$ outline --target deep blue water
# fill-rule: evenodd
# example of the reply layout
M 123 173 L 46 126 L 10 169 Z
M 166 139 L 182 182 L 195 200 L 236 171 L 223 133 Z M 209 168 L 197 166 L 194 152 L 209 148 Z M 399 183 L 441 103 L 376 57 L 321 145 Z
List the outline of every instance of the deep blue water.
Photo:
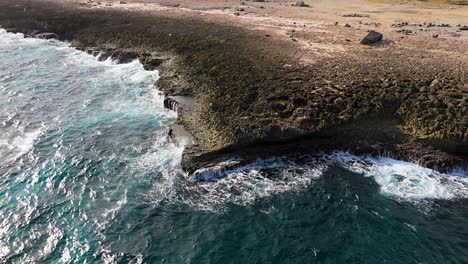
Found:
M 167 137 L 168 125 L 175 121 L 176 114 L 162 108 L 162 98 L 153 84 L 158 77 L 157 72 L 144 71 L 139 61 L 118 65 L 111 61 L 99 62 L 93 57 L 70 48 L 65 43 L 32 39 L 0 31 L 0 263 L 423 263 L 468 263 L 468 179 L 465 172 L 442 174 L 408 163 L 386 158 L 358 157 L 345 153 L 291 159 L 281 158 L 259 161 L 227 173 L 226 177 L 205 182 L 198 182 L 180 170 L 179 164 L 183 148 L 174 146 Z

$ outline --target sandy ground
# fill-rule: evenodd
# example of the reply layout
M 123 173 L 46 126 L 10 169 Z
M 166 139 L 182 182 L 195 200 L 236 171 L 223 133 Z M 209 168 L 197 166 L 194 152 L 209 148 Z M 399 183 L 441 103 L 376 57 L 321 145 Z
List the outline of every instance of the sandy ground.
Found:
M 332 53 L 350 52 L 354 49 L 363 49 L 359 42 L 364 35 L 370 30 L 375 30 L 384 34 L 384 40 L 380 46 L 392 45 L 438 50 L 449 52 L 455 51 L 465 53 L 468 49 L 468 30 L 460 30 L 464 26 L 468 26 L 468 5 L 462 1 L 454 2 L 438 0 L 424 1 L 354 0 L 327 0 L 305 1 L 310 7 L 296 7 L 293 2 L 278 0 L 273 0 L 266 2 L 237 1 L 233 0 L 203 0 L 199 1 L 185 0 L 149 0 L 103 1 L 94 0 L 82 1 L 70 1 L 87 8 L 120 9 L 159 13 L 164 12 L 168 14 L 179 16 L 199 16 L 209 21 L 222 22 L 233 25 L 242 25 L 247 28 L 263 30 L 273 37 L 297 42 L 303 49 L 295 55 L 299 61 L 305 63 L 315 60 L 316 56 L 326 56 Z

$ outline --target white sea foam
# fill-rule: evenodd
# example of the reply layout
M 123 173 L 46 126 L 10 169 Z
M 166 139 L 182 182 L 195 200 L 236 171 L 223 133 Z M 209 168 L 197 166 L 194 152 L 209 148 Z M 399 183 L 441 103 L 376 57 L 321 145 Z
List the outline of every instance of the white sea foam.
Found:
M 234 204 L 244 206 L 251 205 L 260 199 L 270 197 L 274 195 L 286 192 L 292 192 L 304 190 L 314 184 L 317 179 L 321 177 L 324 168 L 326 167 L 318 163 L 304 164 L 281 158 L 277 158 L 266 160 L 260 160 L 247 165 L 230 170 L 224 171 L 225 177 L 217 179 L 217 176 L 210 181 L 204 182 L 196 182 L 182 186 L 183 190 L 178 191 L 190 194 L 188 197 L 181 196 L 173 197 L 179 202 L 198 210 L 216 211 L 223 210 L 226 204 Z
M 71 259 L 70 251 L 69 250 L 67 246 L 63 251 L 61 256 L 60 261 L 62 263 L 69 263 Z
M 2 139 L 0 141 L 0 155 L 3 159 L 2 163 L 5 162 L 9 162 L 13 161 L 29 152 L 33 149 L 35 141 L 38 139 L 45 129 L 46 128 L 41 128 L 27 132 L 23 132 L 22 128 L 17 131 L 8 134 L 4 134 Z
M 54 40 L 24 39 L 21 34 L 6 34 L 4 30 L 0 30 L 0 53 L 10 60 L 6 65 L 16 65 L 20 68 L 9 67 L 6 71 L 0 64 L 0 98 L 4 103 L 0 108 L 0 126 L 2 133 L 0 140 L 0 168 L 4 174 L 17 173 L 13 175 L 5 175 L 5 191 L 0 203 L 4 217 L 0 222 L 0 261 L 10 261 L 11 255 L 20 263 L 37 263 L 51 257 L 61 263 L 79 262 L 89 258 L 90 252 L 95 258 L 101 254 L 104 262 L 113 263 L 120 258 L 120 253 L 113 252 L 102 232 L 122 214 L 126 213 L 127 203 L 134 203 L 134 185 L 151 184 L 146 175 L 163 172 L 165 182 L 170 182 L 174 171 L 178 172 L 182 148 L 172 147 L 168 141 L 166 124 L 174 120 L 176 115 L 163 109 L 163 98 L 153 86 L 158 76 L 158 71 L 144 71 L 143 65 L 136 60 L 127 64 L 117 64 L 110 59 L 101 62 L 91 55 L 71 49 L 68 45 Z M 132 153 L 118 152 L 108 155 L 93 156 L 101 150 L 110 151 L 114 145 L 110 137 L 110 147 L 97 148 L 95 142 L 91 142 L 85 160 L 80 154 L 80 148 L 87 138 L 101 140 L 117 130 L 110 129 L 113 125 L 122 127 L 125 133 L 129 132 L 129 143 L 121 145 Z M 146 124 L 141 128 L 156 132 L 153 138 L 156 143 L 152 148 L 141 143 L 140 138 L 134 140 L 131 133 L 135 127 L 127 126 L 127 121 Z M 89 166 L 94 163 L 103 165 L 96 168 L 97 173 L 91 178 Z M 113 170 L 117 162 L 131 165 L 121 171 Z M 134 258 L 140 264 L 144 258 L 140 255 Z M 86 124 L 94 121 L 92 129 L 87 130 Z M 91 233 L 90 242 L 86 239 L 87 233 Z M 18 162 L 9 164 L 7 158 Z M 141 136 L 140 131 L 136 130 L 135 136 Z M 44 140 L 39 148 L 38 140 Z M 134 153 L 140 153 L 140 157 L 135 157 Z
M 442 173 L 408 162 L 393 159 L 385 157 L 374 158 L 370 157 L 359 157 L 347 153 L 337 152 L 329 158 L 338 162 L 346 168 L 354 172 L 361 173 L 367 177 L 372 177 L 380 187 L 381 193 L 390 197 L 399 199 L 412 201 L 426 199 L 443 199 L 445 200 L 457 198 L 468 198 L 468 178 L 462 177 L 467 175 L 460 174 L 457 176 Z
M 376 158 L 361 156 L 357 156 L 343 152 L 335 152 L 334 154 L 308 158 L 297 163 L 294 159 L 278 158 L 267 160 L 260 160 L 247 165 L 225 169 L 223 164 L 199 170 L 197 176 L 193 176 L 193 184 L 184 184 L 172 199 L 177 202 L 188 205 L 193 209 L 213 211 L 223 210 L 227 204 L 233 204 L 246 206 L 254 203 L 260 199 L 273 196 L 280 193 L 302 191 L 313 186 L 317 179 L 324 176 L 326 169 L 337 164 L 353 172 L 361 174 L 366 177 L 371 177 L 380 187 L 380 192 L 390 198 L 404 201 L 443 200 L 462 198 L 468 198 L 468 178 L 440 173 L 409 162 L 401 161 L 385 157 Z M 188 195 L 179 195 L 183 193 Z
M 46 240 L 45 244 L 42 249 L 42 257 L 46 257 L 50 255 L 51 252 L 55 249 L 57 245 L 60 240 L 64 235 L 63 231 L 59 229 L 51 224 L 49 224 L 47 228 L 48 232 L 48 236 Z

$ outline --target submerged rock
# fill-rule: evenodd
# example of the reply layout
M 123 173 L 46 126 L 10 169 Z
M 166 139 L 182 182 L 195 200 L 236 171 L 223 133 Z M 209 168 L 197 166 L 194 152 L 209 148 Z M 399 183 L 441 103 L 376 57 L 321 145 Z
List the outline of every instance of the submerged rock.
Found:
M 361 44 L 367 45 L 371 45 L 376 43 L 382 40 L 383 38 L 383 34 L 380 33 L 373 30 L 372 30 L 361 40 Z
M 97 58 L 99 62 L 100 61 L 106 61 L 109 57 L 110 56 L 106 53 L 102 53 L 100 54 L 99 54 Z

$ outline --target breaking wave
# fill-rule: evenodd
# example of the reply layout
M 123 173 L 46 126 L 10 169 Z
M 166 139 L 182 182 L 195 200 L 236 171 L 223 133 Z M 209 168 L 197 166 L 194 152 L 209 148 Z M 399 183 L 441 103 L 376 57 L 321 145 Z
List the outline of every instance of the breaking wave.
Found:
M 440 173 L 434 170 L 422 167 L 416 164 L 385 157 L 360 157 L 345 153 L 336 153 L 330 157 L 346 168 L 354 172 L 359 173 L 367 177 L 372 177 L 379 186 L 382 194 L 399 199 L 411 201 L 426 199 L 439 199 L 446 200 L 458 198 L 468 198 L 468 180 L 466 172 L 459 171 L 457 176 L 449 174 Z
M 327 170 L 334 166 L 339 166 L 353 172 L 373 179 L 379 186 L 381 194 L 395 200 L 410 202 L 419 202 L 423 200 L 444 200 L 468 198 L 468 180 L 466 172 L 460 171 L 456 175 L 440 173 L 431 169 L 425 168 L 413 163 L 393 159 L 386 157 L 374 157 L 358 156 L 345 152 L 335 152 L 331 154 L 324 154 L 313 156 L 303 156 L 299 158 L 282 157 L 265 160 L 259 160 L 249 164 L 234 166 L 240 162 L 233 160 L 227 161 L 211 167 L 201 169 L 190 177 L 191 183 L 183 185 L 182 190 L 178 190 L 176 195 L 170 199 L 178 203 L 186 204 L 195 209 L 213 211 L 223 210 L 230 204 L 245 206 L 251 205 L 260 199 L 270 197 L 281 193 L 305 191 L 312 186 L 321 178 L 326 176 Z M 182 192 L 188 194 L 183 196 Z

